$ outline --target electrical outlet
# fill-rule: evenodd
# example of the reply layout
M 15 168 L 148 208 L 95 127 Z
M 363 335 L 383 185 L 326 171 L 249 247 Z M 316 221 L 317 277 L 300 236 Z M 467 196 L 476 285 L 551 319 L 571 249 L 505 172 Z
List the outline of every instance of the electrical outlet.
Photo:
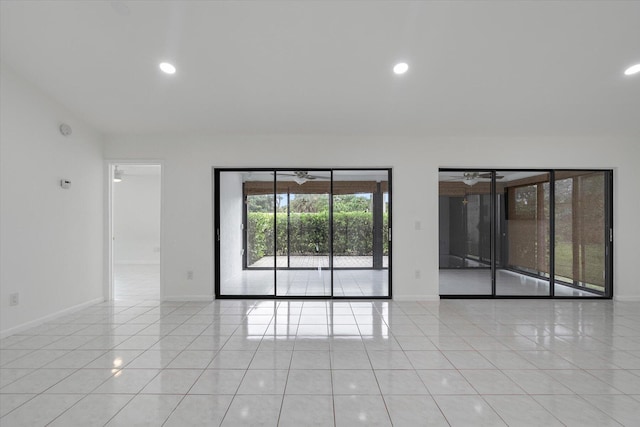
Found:
M 12 293 L 14 294 L 10 294 L 9 299 L 10 297 L 9 305 L 12 306 L 17 306 L 19 303 L 19 293 Z
M 415 279 L 420 279 L 421 277 L 421 271 L 419 270 L 415 270 L 414 275 Z
M 187 270 L 187 280 L 193 280 L 193 271 L 189 270 L 188 272 Z

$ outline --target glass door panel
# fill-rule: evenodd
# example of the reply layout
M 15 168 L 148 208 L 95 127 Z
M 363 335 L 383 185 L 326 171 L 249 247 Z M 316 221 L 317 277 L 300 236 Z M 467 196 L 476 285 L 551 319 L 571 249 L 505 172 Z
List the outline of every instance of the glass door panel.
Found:
M 331 296 L 330 233 L 330 211 L 331 171 L 322 171 L 282 170 L 277 172 L 276 192 L 278 201 L 276 214 L 277 296 Z
M 495 170 L 490 172 L 444 169 L 439 172 L 439 222 L 440 294 L 445 296 L 462 295 L 592 297 L 610 297 L 612 293 L 612 170 Z
M 492 193 L 491 188 L 492 172 L 482 171 L 440 171 L 439 177 L 439 275 L 440 295 L 492 295 L 491 252 L 492 212 Z
M 596 296 L 609 294 L 610 255 L 610 223 L 608 208 L 610 204 L 609 187 L 610 171 L 556 171 L 555 187 L 555 278 L 554 291 L 556 296 Z
M 216 297 L 385 297 L 390 296 L 390 169 L 368 170 L 253 170 L 215 169 L 215 250 L 216 261 L 215 278 Z
M 219 253 L 220 295 L 233 296 L 273 296 L 275 291 L 274 264 L 274 174 L 270 172 L 230 171 L 221 171 L 219 177 Z
M 498 295 L 548 296 L 550 292 L 549 281 L 550 267 L 550 176 L 549 172 L 531 171 L 496 171 L 496 210 L 497 218 L 495 278 L 496 282 L 495 290 Z
M 389 174 L 388 170 L 338 170 L 333 172 L 333 262 L 334 296 L 359 297 L 389 296 L 389 233 L 388 229 L 389 205 L 389 192 L 388 188 Z

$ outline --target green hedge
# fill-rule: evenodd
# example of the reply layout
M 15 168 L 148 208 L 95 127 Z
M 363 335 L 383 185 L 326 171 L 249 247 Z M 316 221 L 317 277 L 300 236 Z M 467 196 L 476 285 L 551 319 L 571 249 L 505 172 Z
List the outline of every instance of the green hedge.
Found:
M 333 214 L 334 228 L 334 255 L 351 256 L 372 256 L 373 238 L 373 219 L 371 213 L 363 212 L 342 212 Z M 314 255 L 318 254 L 327 255 L 329 251 L 329 215 L 327 211 L 318 213 L 291 213 L 290 218 L 290 255 Z M 274 234 L 273 213 L 248 213 L 248 226 L 247 230 L 248 252 L 247 263 L 250 265 L 265 256 L 273 256 Z M 287 213 L 276 213 L 276 251 L 277 255 L 287 255 Z M 388 256 L 388 244 L 387 233 L 388 215 L 384 213 L 384 220 L 383 253 Z

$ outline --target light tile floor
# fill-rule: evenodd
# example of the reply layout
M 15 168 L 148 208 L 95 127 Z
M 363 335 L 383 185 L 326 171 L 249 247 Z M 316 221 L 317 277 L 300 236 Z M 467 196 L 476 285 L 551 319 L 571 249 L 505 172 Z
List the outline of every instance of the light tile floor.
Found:
M 136 425 L 167 426 L 251 426 L 255 425 L 308 426 L 530 425 L 571 426 L 640 425 L 640 303 L 604 301 L 514 300 L 444 300 L 436 302 L 358 301 L 261 301 L 167 302 L 126 300 L 96 305 L 0 341 L 0 426 L 132 426 Z

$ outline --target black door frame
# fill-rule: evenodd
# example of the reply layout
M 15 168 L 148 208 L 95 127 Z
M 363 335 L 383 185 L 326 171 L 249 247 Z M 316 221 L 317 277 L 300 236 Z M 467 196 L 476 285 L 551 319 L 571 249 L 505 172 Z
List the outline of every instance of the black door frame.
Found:
M 213 190 L 214 234 L 213 238 L 214 258 L 214 291 L 216 299 L 341 299 L 355 300 L 392 299 L 392 177 L 392 167 L 344 167 L 336 168 L 298 167 L 294 168 L 288 167 L 262 168 L 251 167 L 241 168 L 236 167 L 230 168 L 220 168 L 212 167 Z M 277 274 L 278 268 L 274 265 L 274 295 L 222 295 L 220 287 L 220 255 L 221 251 L 220 232 L 220 174 L 226 172 L 272 172 L 274 176 L 274 190 L 277 182 L 277 172 L 292 172 L 302 170 L 313 172 L 330 172 L 329 217 L 329 270 L 331 274 L 331 295 L 289 295 L 281 296 L 277 295 Z M 383 171 L 387 173 L 388 191 L 388 268 L 386 268 L 388 277 L 388 296 L 334 296 L 333 238 L 333 173 L 340 171 Z M 246 248 L 246 226 L 243 226 L 243 248 Z M 243 224 L 246 224 L 246 209 L 243 209 Z M 247 269 L 246 259 L 243 255 L 242 266 Z M 274 231 L 276 224 L 276 220 L 274 215 Z M 380 203 L 384 203 L 383 199 Z
M 491 172 L 491 196 L 492 200 L 491 207 L 490 235 L 491 271 L 491 294 L 440 294 L 441 299 L 484 299 L 488 298 L 505 299 L 578 299 L 582 300 L 591 299 L 613 299 L 613 223 L 613 169 L 591 169 L 551 168 L 539 169 L 502 167 L 504 168 L 440 168 L 438 172 Z M 499 228 L 500 219 L 497 214 L 499 199 L 496 193 L 496 173 L 501 172 L 540 172 L 549 174 L 549 206 L 549 232 L 550 236 L 549 261 L 549 295 L 500 295 L 496 293 L 496 276 L 497 242 L 496 232 Z M 604 173 L 605 225 L 605 289 L 602 293 L 591 289 L 587 291 L 596 294 L 587 296 L 555 296 L 555 181 L 555 174 L 560 171 L 565 172 L 600 172 Z M 583 288 L 567 283 L 561 284 L 584 291 Z M 503 249 L 503 241 L 499 247 Z

